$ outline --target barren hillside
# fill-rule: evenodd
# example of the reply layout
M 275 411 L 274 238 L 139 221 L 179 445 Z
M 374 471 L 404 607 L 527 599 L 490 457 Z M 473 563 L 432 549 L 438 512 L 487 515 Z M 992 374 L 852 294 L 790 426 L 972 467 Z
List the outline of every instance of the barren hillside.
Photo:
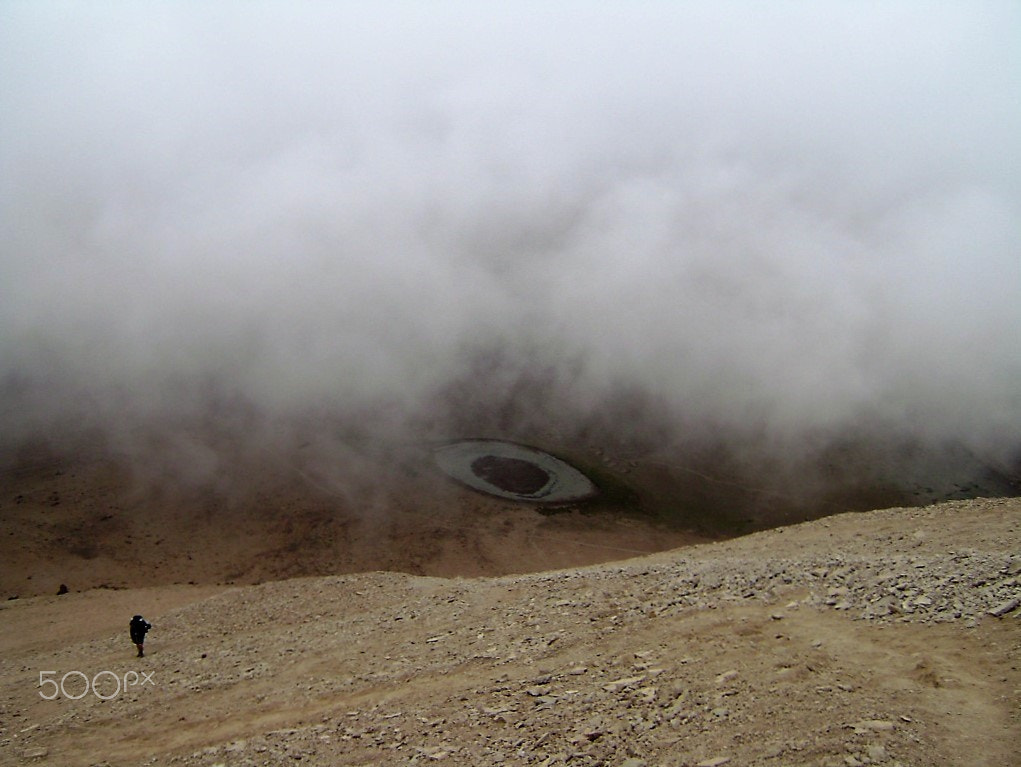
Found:
M 585 568 L 515 576 L 446 579 L 385 572 L 291 579 L 252 586 L 172 586 L 49 595 L 6 601 L 0 610 L 0 759 L 4 764 L 321 765 L 670 765 L 1016 765 L 1021 732 L 1021 500 L 976 498 L 926 507 L 846 514 L 730 540 Z M 154 623 L 145 659 L 136 659 L 125 628 L 136 611 Z M 44 701 L 39 672 L 65 681 L 65 693 Z M 97 680 L 99 696 L 84 690 L 83 679 Z M 137 671 L 143 683 L 114 687 Z

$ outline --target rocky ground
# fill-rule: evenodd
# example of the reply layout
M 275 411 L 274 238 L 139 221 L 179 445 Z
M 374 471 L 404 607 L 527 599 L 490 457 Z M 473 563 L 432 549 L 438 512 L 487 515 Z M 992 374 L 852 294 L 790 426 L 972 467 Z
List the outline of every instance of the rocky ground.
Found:
M 919 508 L 846 514 L 735 539 L 602 565 L 517 576 L 447 579 L 381 572 L 286 580 L 251 586 L 174 586 L 49 595 L 6 601 L 0 610 L 0 764 L 89 765 L 571 765 L 630 767 L 661 765 L 1021 765 L 1021 499 L 975 499 Z M 135 659 L 125 627 L 135 611 L 154 623 L 145 659 Z M 66 694 L 44 701 L 39 681 L 45 670 L 65 679 Z M 142 680 L 123 689 L 113 680 L 134 673 Z M 73 700 L 100 671 L 97 689 Z

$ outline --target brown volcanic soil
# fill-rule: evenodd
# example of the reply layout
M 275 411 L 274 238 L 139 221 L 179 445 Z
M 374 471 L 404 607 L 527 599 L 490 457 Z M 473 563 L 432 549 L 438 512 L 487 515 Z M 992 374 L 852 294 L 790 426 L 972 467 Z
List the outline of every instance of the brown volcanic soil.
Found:
M 253 586 L 169 585 L 21 598 L 0 604 L 0 764 L 393 765 L 441 763 L 463 765 L 1002 765 L 1017 764 L 1021 727 L 1021 499 L 975 499 L 927 507 L 842 515 L 722 542 L 693 546 L 620 562 L 527 575 L 449 579 L 385 572 L 301 578 Z M 109 674 L 102 692 L 112 698 L 41 699 L 40 671 L 96 673 L 149 672 L 153 683 L 115 695 Z M 258 536 L 243 529 L 235 542 L 212 537 L 200 526 L 188 542 L 192 558 L 213 573 L 217 556 L 236 563 Z M 521 519 L 501 538 L 502 556 L 537 562 L 557 546 L 539 537 L 544 523 Z M 126 624 L 136 611 L 154 623 L 145 659 L 134 659 Z M 114 573 L 117 550 L 104 542 L 127 534 L 149 542 L 128 515 L 85 562 L 108 559 Z M 51 545 L 43 534 L 23 541 L 23 563 L 44 561 L 37 548 Z M 434 561 L 464 562 L 489 550 L 474 542 Z M 61 514 L 76 520 L 70 481 L 59 485 Z M 499 526 L 498 518 L 479 506 L 476 524 Z M 624 541 L 627 535 L 605 521 L 604 539 Z M 81 677 L 70 677 L 68 693 L 81 693 Z M 384 528 L 381 549 L 408 539 L 388 538 Z
M 551 513 L 475 493 L 442 476 L 420 448 L 372 462 L 350 454 L 343 465 L 297 448 L 293 462 L 248 457 L 191 479 L 172 468 L 130 471 L 110 455 L 70 460 L 36 450 L 5 461 L 0 482 L 0 586 L 11 599 L 0 604 L 0 764 L 363 765 L 377 764 L 698 765 L 1014 764 L 1021 728 L 1021 499 L 977 499 L 837 516 L 715 543 L 727 530 L 698 524 L 716 512 L 730 524 L 750 512 L 763 524 L 802 513 L 787 488 L 750 485 L 718 462 L 684 465 L 582 452 L 605 491 L 597 502 Z M 102 701 L 90 693 L 79 700 L 40 698 L 40 672 L 146 672 L 154 682 Z M 134 659 L 126 622 L 138 611 L 154 623 L 146 659 Z M 827 511 L 867 503 L 871 487 L 848 487 L 819 501 Z M 667 525 L 655 512 L 681 498 L 693 511 Z M 944 493 L 977 489 L 948 479 Z M 81 693 L 81 676 L 70 676 L 68 693 Z
M 0 457 L 0 597 L 51 595 L 64 583 L 73 591 L 175 584 L 251 584 L 292 577 L 382 570 L 443 577 L 497 576 L 587 565 L 676 548 L 839 512 L 1018 492 L 1008 477 L 982 477 L 981 467 L 942 471 L 942 487 L 907 481 L 896 487 L 882 457 L 870 467 L 840 454 L 826 457 L 823 465 L 795 476 L 767 469 L 752 477 L 719 453 L 676 455 L 579 445 L 560 450 L 555 439 L 541 443 L 584 471 L 602 490 L 593 501 L 552 510 L 475 493 L 438 471 L 427 445 L 349 448 L 335 443 L 292 445 L 272 453 L 238 447 L 236 436 L 217 442 L 205 432 L 194 449 L 158 445 L 130 463 L 84 442 L 60 455 L 38 446 Z M 815 480 L 824 475 L 825 491 L 811 489 Z
M 616 508 L 593 510 L 583 506 L 543 513 L 537 507 L 489 497 L 458 485 L 434 468 L 427 454 L 416 454 L 397 464 L 374 464 L 371 476 L 348 476 L 336 482 L 313 466 L 245 465 L 236 475 L 190 486 L 162 477 L 139 476 L 110 458 L 90 461 L 43 460 L 38 455 L 0 475 L 0 596 L 54 595 L 61 583 L 76 591 L 105 587 L 118 589 L 171 584 L 248 584 L 291 577 L 382 570 L 437 576 L 503 575 L 590 564 L 678 547 L 707 539 L 706 535 L 676 526 L 667 527 L 648 517 L 619 515 Z

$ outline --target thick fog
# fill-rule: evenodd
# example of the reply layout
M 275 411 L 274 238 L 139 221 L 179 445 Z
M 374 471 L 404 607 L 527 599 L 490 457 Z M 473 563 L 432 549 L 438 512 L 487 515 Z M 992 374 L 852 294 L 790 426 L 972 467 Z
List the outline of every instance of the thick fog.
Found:
M 142 424 L 170 424 L 233 409 L 249 414 L 244 439 L 258 441 L 274 424 L 357 418 L 361 428 L 470 436 L 561 413 L 625 430 L 654 426 L 666 434 L 708 431 L 780 445 L 863 432 L 935 444 L 954 439 L 994 460 L 1010 457 L 1021 429 L 1021 8 L 1014 2 L 924 3 L 100 3 L 5 2 L 0 7 L 0 425 L 8 441 L 98 426 L 123 435 Z M 503 421 L 458 423 L 459 408 L 478 415 L 490 407 Z

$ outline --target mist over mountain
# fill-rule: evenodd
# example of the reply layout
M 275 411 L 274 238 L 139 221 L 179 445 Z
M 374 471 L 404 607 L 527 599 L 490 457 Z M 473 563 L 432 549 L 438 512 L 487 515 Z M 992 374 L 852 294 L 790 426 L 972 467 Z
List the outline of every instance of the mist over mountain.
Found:
M 960 4 L 518 3 L 498 8 L 469 3 L 76 5 L 44 2 L 0 6 L 0 427 L 5 445 L 91 433 L 138 460 L 171 452 L 191 471 L 214 472 L 237 443 L 290 452 L 327 441 L 352 464 L 365 446 L 478 434 L 522 439 L 549 429 L 565 437 L 667 445 L 695 440 L 723 443 L 743 462 L 825 452 L 845 442 L 959 449 L 996 467 L 1015 465 L 1021 428 L 1021 8 L 1005 1 Z

